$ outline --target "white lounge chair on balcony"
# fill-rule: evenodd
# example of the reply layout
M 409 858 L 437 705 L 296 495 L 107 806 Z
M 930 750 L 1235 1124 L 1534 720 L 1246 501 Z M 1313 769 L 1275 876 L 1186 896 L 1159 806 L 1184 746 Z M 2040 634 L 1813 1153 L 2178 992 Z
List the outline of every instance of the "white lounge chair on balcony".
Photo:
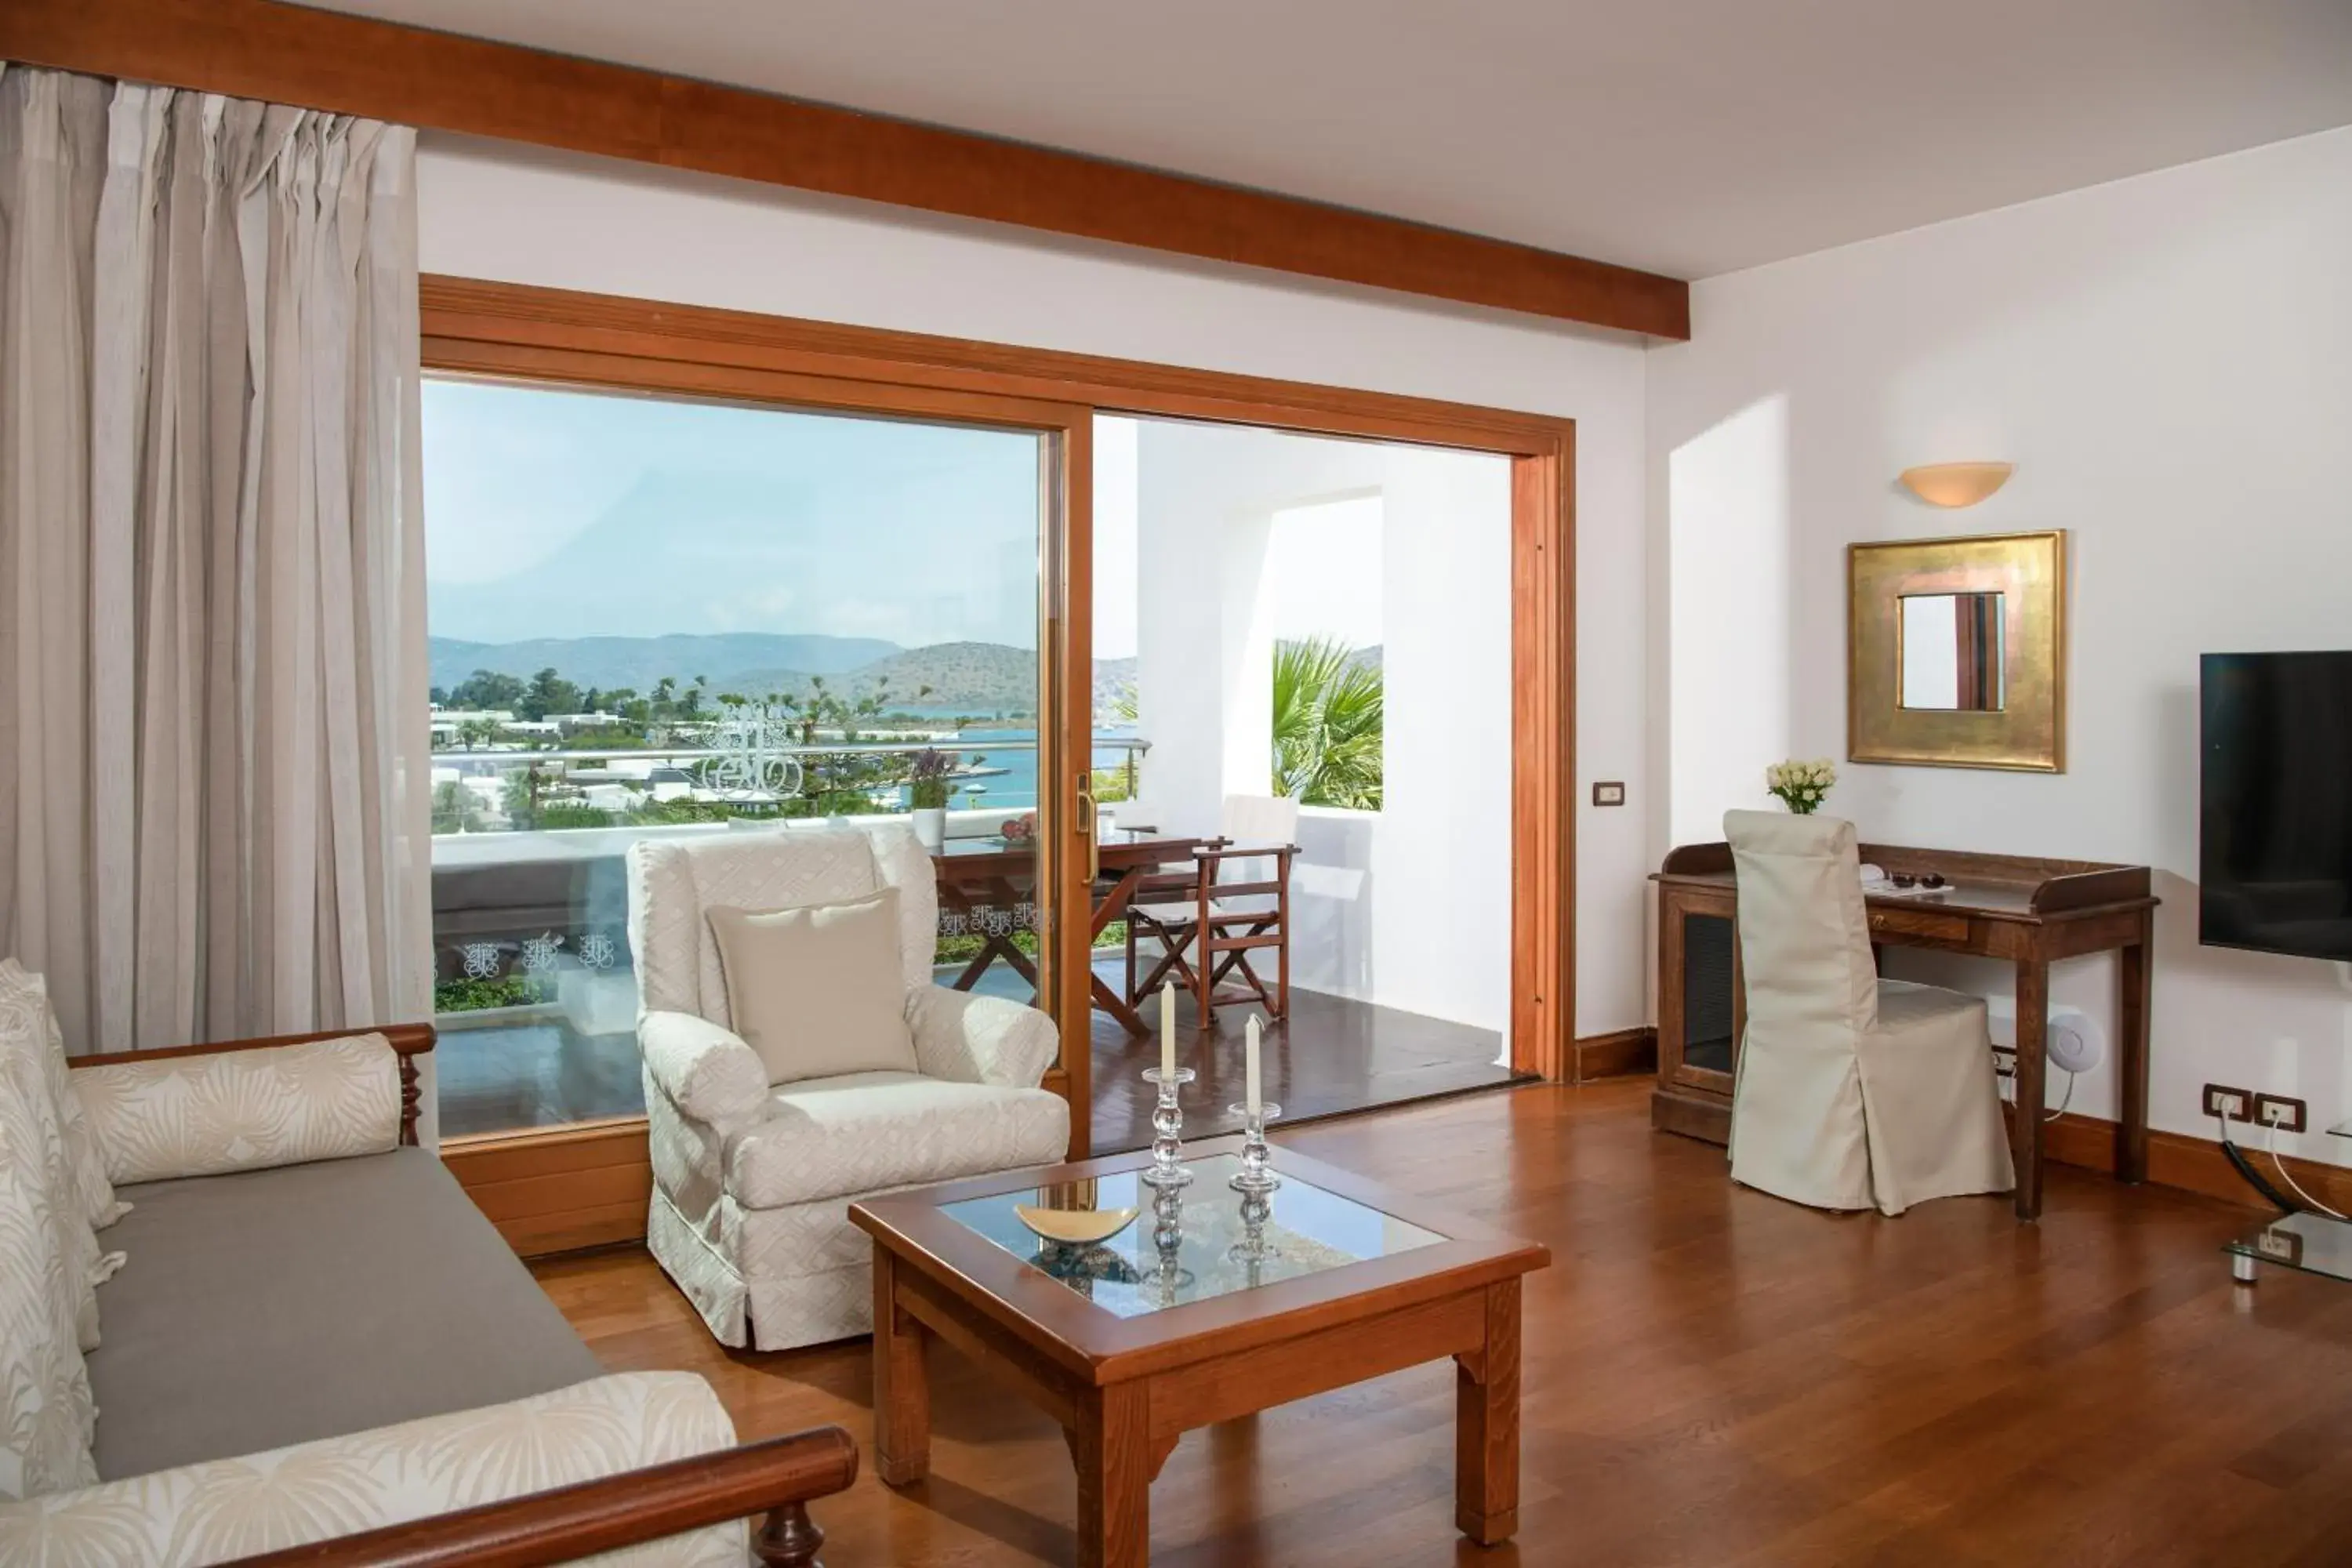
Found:
M 644 1002 L 639 1024 L 654 1178 L 647 1246 L 724 1344 L 773 1350 L 859 1335 L 871 1326 L 868 1240 L 846 1221 L 849 1203 L 881 1191 L 1055 1162 L 1066 1156 L 1070 1122 L 1064 1100 L 1038 1086 L 1058 1050 L 1053 1022 L 1029 1006 L 933 984 L 937 904 L 931 860 L 905 826 L 743 834 L 639 842 L 628 853 L 629 931 Z M 768 910 L 845 903 L 887 888 L 898 889 L 904 1006 L 918 1069 L 772 1079 L 763 1058 L 733 1031 L 719 952 L 707 910 Z

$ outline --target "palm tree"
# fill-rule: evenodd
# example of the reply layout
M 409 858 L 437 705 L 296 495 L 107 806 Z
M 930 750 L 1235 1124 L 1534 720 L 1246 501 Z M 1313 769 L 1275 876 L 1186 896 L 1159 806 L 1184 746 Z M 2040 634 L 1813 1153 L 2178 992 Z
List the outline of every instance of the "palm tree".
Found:
M 1274 787 L 1276 793 L 1312 805 L 1376 811 L 1381 807 L 1384 688 L 1381 669 L 1359 658 L 1359 651 L 1332 637 L 1276 643 L 1273 672 Z

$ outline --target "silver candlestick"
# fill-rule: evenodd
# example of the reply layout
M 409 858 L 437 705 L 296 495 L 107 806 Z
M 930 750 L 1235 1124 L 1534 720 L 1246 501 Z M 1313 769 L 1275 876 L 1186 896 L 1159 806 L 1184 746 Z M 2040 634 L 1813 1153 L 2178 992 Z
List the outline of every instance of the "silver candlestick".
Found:
M 1246 1195 L 1269 1194 L 1282 1184 L 1270 1168 L 1270 1151 L 1265 1136 L 1265 1123 L 1281 1116 L 1281 1107 L 1269 1101 L 1254 1108 L 1240 1103 L 1229 1107 L 1229 1112 L 1243 1119 L 1243 1142 L 1240 1154 L 1243 1169 L 1229 1180 L 1229 1185 Z
M 1179 1068 L 1172 1078 L 1166 1077 L 1157 1068 L 1143 1070 L 1142 1079 L 1157 1086 L 1158 1096 L 1152 1116 L 1154 1133 L 1151 1166 L 1139 1174 L 1139 1181 L 1163 1190 L 1180 1188 L 1192 1182 L 1192 1173 L 1180 1163 L 1181 1112 L 1178 1096 L 1180 1086 L 1194 1080 L 1194 1069 Z

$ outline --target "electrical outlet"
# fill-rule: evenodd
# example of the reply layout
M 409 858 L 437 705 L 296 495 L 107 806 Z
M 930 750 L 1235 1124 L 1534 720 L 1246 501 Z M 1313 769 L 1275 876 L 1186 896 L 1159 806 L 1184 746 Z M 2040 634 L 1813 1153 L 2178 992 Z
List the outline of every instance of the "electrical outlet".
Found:
M 2258 1092 L 2254 1097 L 2254 1119 L 2259 1124 L 2289 1132 L 2302 1132 L 2307 1124 L 2307 1106 L 2303 1100 Z
M 2248 1122 L 2252 1120 L 2254 1098 L 2248 1090 L 2212 1084 L 2204 1085 L 2202 1101 L 2205 1115 Z

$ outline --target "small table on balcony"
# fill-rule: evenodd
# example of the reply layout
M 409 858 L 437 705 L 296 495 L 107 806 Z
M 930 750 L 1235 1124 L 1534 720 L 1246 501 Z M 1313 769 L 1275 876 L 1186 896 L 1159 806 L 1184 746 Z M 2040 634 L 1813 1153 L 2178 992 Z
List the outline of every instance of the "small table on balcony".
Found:
M 983 910 L 1010 911 L 1035 900 L 1037 855 L 1034 841 L 983 837 L 950 840 L 932 855 L 941 910 L 964 919 L 969 931 L 982 939 L 982 949 L 952 983 L 956 989 L 970 990 L 994 963 L 1003 960 L 1034 987 L 1038 980 L 1036 965 L 1012 940 L 1015 921 L 985 921 Z M 1146 877 L 1162 866 L 1188 861 L 1193 850 L 1213 842 L 1202 837 L 1165 836 L 1150 830 L 1120 830 L 1106 835 L 1098 845 L 1088 938 L 1090 946 L 1113 921 L 1122 918 Z M 1095 1005 L 1111 1016 L 1130 1034 L 1141 1037 L 1151 1032 L 1134 1007 L 1089 967 L 1089 982 Z

